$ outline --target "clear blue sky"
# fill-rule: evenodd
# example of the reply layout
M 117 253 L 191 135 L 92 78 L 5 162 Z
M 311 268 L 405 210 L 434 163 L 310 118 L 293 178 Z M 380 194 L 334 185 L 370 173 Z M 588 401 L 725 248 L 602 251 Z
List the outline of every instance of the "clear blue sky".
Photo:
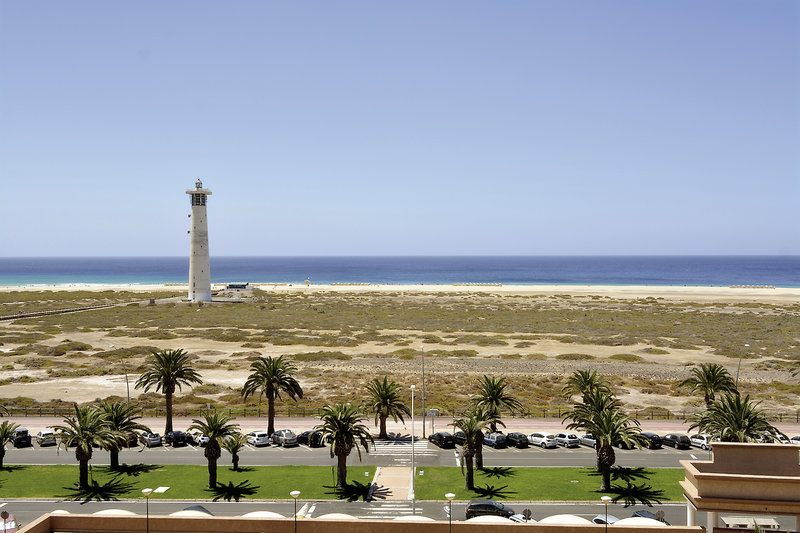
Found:
M 794 0 L 746 1 L 414 1 L 408 2 L 332 1 L 68 1 L 0 0 L 0 256 L 186 255 L 189 200 L 185 193 L 198 175 L 215 194 L 208 200 L 212 255 L 685 254 L 800 254 L 800 3 Z

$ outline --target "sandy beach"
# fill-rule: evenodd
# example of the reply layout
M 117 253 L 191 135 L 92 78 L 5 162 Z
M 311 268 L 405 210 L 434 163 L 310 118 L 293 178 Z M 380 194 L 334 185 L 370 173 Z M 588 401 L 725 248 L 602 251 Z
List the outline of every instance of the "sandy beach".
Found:
M 250 285 L 269 292 L 328 292 L 351 293 L 367 292 L 388 293 L 473 293 L 534 296 L 539 295 L 569 294 L 578 296 L 597 295 L 615 298 L 635 298 L 658 297 L 681 300 L 710 301 L 740 301 L 744 300 L 787 303 L 800 302 L 800 288 L 771 287 L 767 288 L 754 287 L 623 285 L 506 285 L 484 284 L 416 284 L 412 285 L 388 284 L 312 284 L 267 283 L 263 282 Z M 49 285 L 0 286 L 0 292 L 25 291 L 126 291 L 144 293 L 172 291 L 184 292 L 188 289 L 186 284 L 121 284 L 117 285 L 95 284 L 60 284 Z M 225 284 L 213 284 L 212 291 L 225 289 Z

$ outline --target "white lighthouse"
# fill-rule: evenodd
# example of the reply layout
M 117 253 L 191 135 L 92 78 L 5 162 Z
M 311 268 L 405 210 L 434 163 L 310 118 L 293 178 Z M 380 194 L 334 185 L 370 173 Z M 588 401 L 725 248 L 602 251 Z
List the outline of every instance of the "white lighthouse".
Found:
M 191 212 L 189 216 L 191 220 L 190 241 L 189 276 L 188 298 L 192 301 L 211 301 L 210 268 L 210 261 L 208 237 L 208 230 L 206 206 L 207 196 L 212 194 L 210 190 L 204 189 L 201 180 L 197 179 L 195 188 L 185 191 L 191 198 Z

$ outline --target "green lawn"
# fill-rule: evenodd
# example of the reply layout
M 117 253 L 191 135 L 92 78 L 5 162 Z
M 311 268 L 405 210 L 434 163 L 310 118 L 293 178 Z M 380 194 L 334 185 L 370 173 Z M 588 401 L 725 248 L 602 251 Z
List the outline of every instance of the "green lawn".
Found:
M 568 501 L 597 501 L 603 493 L 599 491 L 601 480 L 594 468 L 568 468 L 564 467 L 542 468 L 531 468 L 495 467 L 475 472 L 475 491 L 467 491 L 464 487 L 465 482 L 461 469 L 456 467 L 417 467 L 416 495 L 419 500 L 443 500 L 445 493 L 454 492 L 458 501 L 482 497 L 513 500 Z M 684 478 L 684 470 L 680 468 L 624 470 L 625 473 L 642 476 L 631 482 L 639 486 L 648 485 L 656 491 L 657 501 L 677 501 L 682 499 L 682 490 L 678 482 Z M 612 485 L 628 486 L 625 480 L 612 480 Z
M 70 465 L 18 465 L 0 469 L 0 498 L 66 498 L 121 499 L 142 497 L 141 490 L 148 487 L 170 486 L 165 494 L 153 494 L 152 498 L 177 499 L 210 499 L 219 498 L 266 499 L 289 499 L 291 490 L 300 490 L 302 499 L 333 499 L 339 497 L 332 488 L 336 484 L 330 467 L 306 466 L 247 467 L 236 473 L 227 466 L 218 467 L 218 483 L 224 487 L 215 492 L 207 490 L 207 467 L 203 465 L 133 465 L 123 472 L 111 472 L 107 466 L 94 466 L 91 471 L 91 478 L 96 485 L 89 493 L 77 493 L 76 488 L 79 467 Z M 349 496 L 362 496 L 374 476 L 375 466 L 348 467 L 348 477 L 354 486 Z

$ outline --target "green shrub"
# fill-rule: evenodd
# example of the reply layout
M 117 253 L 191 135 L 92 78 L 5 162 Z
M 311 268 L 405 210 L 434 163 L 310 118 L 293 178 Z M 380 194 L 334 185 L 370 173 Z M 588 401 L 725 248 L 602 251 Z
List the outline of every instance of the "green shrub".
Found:
M 563 360 L 591 360 L 596 358 L 593 355 L 578 353 L 567 353 L 565 354 L 560 354 L 556 356 L 556 359 Z
M 638 356 L 634 354 L 624 353 L 619 354 L 614 354 L 610 356 L 609 355 L 609 359 L 630 362 L 638 362 L 643 360 L 642 357 Z

